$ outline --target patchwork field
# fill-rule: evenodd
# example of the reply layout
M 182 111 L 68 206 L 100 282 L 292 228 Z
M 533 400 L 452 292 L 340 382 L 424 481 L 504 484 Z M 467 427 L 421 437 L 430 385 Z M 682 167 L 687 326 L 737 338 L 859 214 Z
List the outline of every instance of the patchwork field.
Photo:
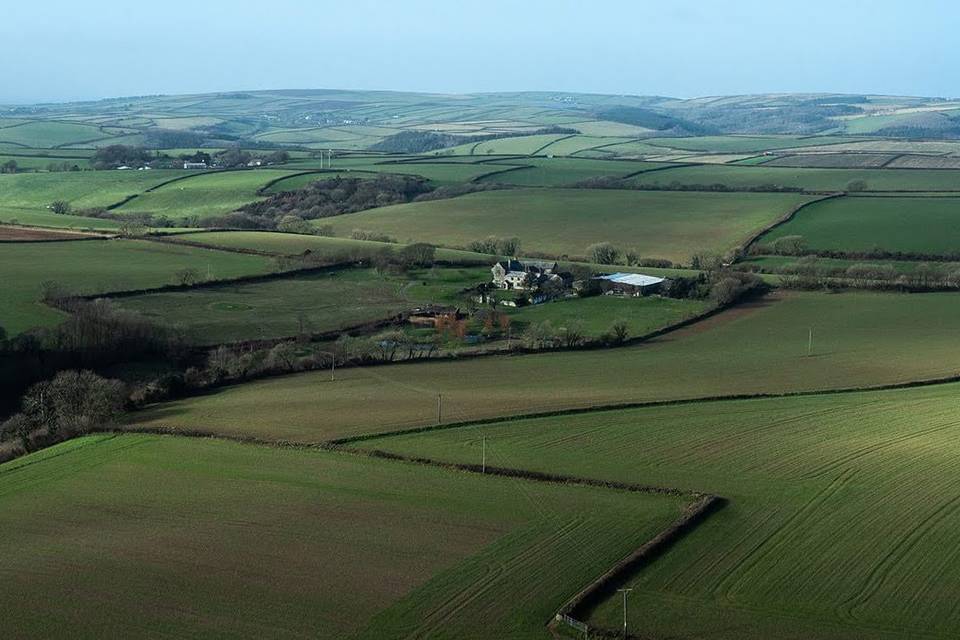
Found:
M 515 357 L 488 357 L 464 361 L 426 362 L 344 370 L 334 384 L 321 372 L 264 380 L 154 407 L 134 416 L 135 426 L 159 426 L 315 442 L 367 432 L 435 423 L 437 394 L 442 394 L 445 422 L 605 404 L 738 394 L 778 393 L 897 383 L 960 374 L 960 347 L 951 318 L 960 311 L 960 297 L 942 294 L 786 294 L 720 314 L 709 320 L 640 345 L 610 350 L 548 353 Z M 538 393 L 529 392 L 529 380 L 537 380 Z M 809 330 L 813 329 L 813 347 L 808 356 Z
M 22 639 L 69 635 L 73 638 L 223 636 L 402 638 L 412 636 L 550 638 L 544 626 L 565 599 L 678 517 L 681 499 L 602 489 L 480 476 L 354 456 L 152 435 L 148 436 L 89 436 L 0 466 L 0 518 L 5 620 Z
M 293 255 L 302 254 L 307 251 L 316 256 L 328 256 L 334 258 L 353 255 L 368 256 L 386 247 L 398 250 L 407 245 L 354 239 L 259 231 L 236 231 L 232 232 L 214 232 L 180 233 L 173 239 L 205 244 L 214 247 L 237 249 L 250 249 L 278 255 Z M 475 262 L 483 264 L 491 263 L 491 256 L 466 251 L 438 248 L 436 252 L 436 259 L 454 262 Z
M 116 213 L 149 213 L 178 219 L 190 216 L 212 216 L 228 213 L 247 203 L 258 200 L 257 190 L 269 182 L 294 172 L 268 169 L 247 170 L 198 174 L 187 179 L 177 181 L 140 195 L 117 209 Z
M 55 200 L 64 200 L 70 203 L 75 210 L 94 207 L 105 207 L 119 202 L 131 195 L 137 194 L 171 179 L 188 174 L 182 171 L 154 170 L 150 171 L 107 171 L 85 172 L 35 173 L 0 175 L 0 211 L 8 210 L 12 213 L 19 209 L 30 211 L 46 211 L 46 207 Z
M 0 250 L 0 270 L 4 275 L 0 288 L 0 297 L 5 301 L 0 307 L 0 325 L 12 336 L 35 326 L 56 324 L 64 314 L 38 302 L 43 282 L 53 281 L 77 293 L 92 294 L 116 290 L 161 286 L 175 283 L 175 271 L 191 267 L 204 275 L 208 273 L 215 278 L 228 278 L 272 271 L 275 267 L 274 260 L 265 257 L 222 252 L 139 240 L 77 241 L 4 244 Z
M 956 254 L 960 245 L 960 198 L 845 197 L 814 204 L 800 211 L 791 221 L 772 230 L 759 241 L 765 243 L 787 235 L 803 235 L 809 248 L 818 250 L 867 252 L 877 250 L 923 254 L 942 255 Z
M 401 277 L 378 276 L 372 269 L 343 269 L 329 272 L 291 276 L 276 280 L 143 295 L 118 300 L 119 305 L 160 321 L 182 327 L 191 341 L 204 344 L 294 336 L 304 333 L 321 333 L 384 319 L 427 301 L 443 302 L 463 288 L 488 280 L 488 271 L 484 268 L 474 269 L 430 269 L 413 271 Z M 421 290 L 429 291 L 429 295 L 417 295 Z
M 588 474 L 603 479 L 689 487 L 718 492 L 731 502 L 630 582 L 630 628 L 652 637 L 769 638 L 950 638 L 960 622 L 960 614 L 954 604 L 960 559 L 957 553 L 959 520 L 956 442 L 960 432 L 960 410 L 954 401 L 960 388 L 955 384 L 919 389 L 746 401 L 704 403 L 503 422 L 367 441 L 359 446 L 458 462 L 475 461 L 484 437 L 488 464 L 527 468 L 551 473 Z M 619 628 L 623 608 L 618 596 L 596 608 L 590 621 L 609 630 Z
M 949 171 L 889 169 L 841 169 L 774 167 L 765 164 L 758 166 L 732 165 L 690 166 L 682 167 L 640 175 L 632 179 L 634 184 L 668 186 L 675 182 L 684 185 L 710 185 L 721 184 L 731 188 L 760 188 L 771 186 L 798 188 L 813 191 L 842 191 L 847 189 L 851 182 L 863 181 L 868 191 L 960 191 L 960 175 Z
M 591 244 L 608 241 L 624 248 L 634 248 L 644 257 L 664 258 L 686 264 L 693 253 L 704 250 L 727 251 L 792 208 L 810 199 L 799 194 L 654 192 L 609 190 L 526 189 L 476 193 L 451 199 L 385 207 L 323 220 L 323 224 L 330 224 L 339 235 L 349 235 L 353 229 L 385 233 L 402 241 L 425 241 L 450 246 L 463 246 L 491 235 L 520 237 L 523 250 L 544 252 L 557 255 L 584 256 Z
M 623 177 L 637 173 L 669 166 L 663 163 L 598 160 L 578 158 L 534 158 L 524 162 L 529 167 L 494 174 L 481 178 L 478 182 L 500 183 L 521 186 L 552 186 L 573 185 L 588 179 L 603 176 Z

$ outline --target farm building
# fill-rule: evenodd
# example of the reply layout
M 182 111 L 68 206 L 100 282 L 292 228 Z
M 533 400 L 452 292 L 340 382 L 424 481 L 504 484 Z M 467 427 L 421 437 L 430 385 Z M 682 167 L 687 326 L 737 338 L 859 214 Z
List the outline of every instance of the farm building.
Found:
M 208 165 L 206 162 L 197 162 L 185 161 L 183 164 L 183 169 L 187 170 L 194 169 L 206 169 Z
M 569 274 L 559 272 L 558 263 L 547 261 L 520 261 L 515 258 L 498 262 L 490 269 L 493 275 L 492 282 L 498 288 L 508 290 L 528 290 L 538 288 L 547 282 L 551 282 L 561 286 L 568 286 L 571 279 Z
M 642 296 L 657 292 L 667 280 L 663 278 L 635 273 L 618 273 L 598 276 L 594 278 L 599 281 L 600 286 L 604 294 L 611 295 Z
M 444 322 L 460 321 L 466 318 L 466 314 L 462 313 L 458 307 L 442 305 L 426 305 L 412 310 L 407 317 L 409 323 L 419 326 L 436 326 Z

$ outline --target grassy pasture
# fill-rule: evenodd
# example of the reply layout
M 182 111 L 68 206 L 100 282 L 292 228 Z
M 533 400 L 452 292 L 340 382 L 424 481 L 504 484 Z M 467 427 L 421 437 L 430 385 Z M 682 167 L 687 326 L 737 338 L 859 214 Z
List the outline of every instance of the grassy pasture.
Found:
M 918 155 L 903 155 L 896 158 L 886 166 L 893 168 L 928 169 L 960 169 L 960 156 L 940 156 Z
M 484 436 L 488 463 L 556 473 L 588 475 L 604 479 L 697 488 L 725 495 L 731 503 L 630 581 L 630 627 L 655 637 L 766 638 L 950 638 L 960 622 L 960 614 L 954 605 L 960 556 L 954 552 L 960 542 L 956 441 L 960 433 L 960 411 L 955 400 L 960 387 L 955 384 L 920 389 L 730 402 L 713 402 L 505 422 L 368 441 L 360 446 L 457 462 L 475 461 Z M 618 629 L 623 609 L 617 597 L 596 609 L 591 620 L 608 629 Z
M 167 216 L 174 219 L 195 215 L 202 217 L 227 213 L 245 204 L 258 200 L 257 190 L 270 181 L 294 173 L 290 171 L 259 169 L 253 170 L 203 173 L 160 187 L 153 191 L 145 193 L 116 209 L 116 213 L 149 213 Z
M 380 277 L 371 269 L 346 269 L 327 273 L 298 275 L 271 281 L 142 295 L 117 301 L 121 306 L 139 312 L 148 317 L 183 328 L 191 341 L 202 344 L 292 336 L 300 334 L 302 319 L 305 332 L 326 332 L 386 318 L 413 307 L 434 295 L 440 297 L 433 302 L 442 302 L 466 286 L 488 280 L 488 271 L 483 267 L 470 269 L 437 269 L 413 271 L 403 277 Z M 429 295 L 416 295 L 425 287 Z
M 678 516 L 681 499 L 582 487 L 497 478 L 325 452 L 286 450 L 211 440 L 191 440 L 167 436 L 104 436 L 83 437 L 0 466 L 0 520 L 5 534 L 2 541 L 5 621 L 22 638 L 69 637 L 201 637 L 346 638 L 458 637 L 549 638 L 544 625 L 567 597 Z
M 869 191 L 943 191 L 960 190 L 959 176 L 948 171 L 893 169 L 860 169 L 773 167 L 768 165 L 751 166 L 739 165 L 682 166 L 639 176 L 631 180 L 636 184 L 665 186 L 676 182 L 689 185 L 701 185 L 722 184 L 732 188 L 754 188 L 773 185 L 798 188 L 815 191 L 836 191 L 845 190 L 850 182 L 863 179 Z
M 440 185 L 467 182 L 484 175 L 511 167 L 492 163 L 481 164 L 438 161 L 434 163 L 424 162 L 411 162 L 369 163 L 361 165 L 352 165 L 340 170 L 334 169 L 328 172 L 295 175 L 281 180 L 269 188 L 268 193 L 274 193 L 299 189 L 314 181 L 337 176 L 348 178 L 357 178 L 372 177 L 378 174 L 399 174 L 423 177 Z
M 847 268 L 855 264 L 867 264 L 893 267 L 896 272 L 905 274 L 914 273 L 921 264 L 935 265 L 941 267 L 947 271 L 952 272 L 960 270 L 960 262 L 926 262 L 903 260 L 862 260 L 823 258 L 808 259 L 804 259 L 804 265 L 811 264 L 826 269 Z M 789 271 L 798 264 L 799 258 L 786 256 L 766 255 L 747 258 L 741 262 L 748 265 L 759 265 L 766 272 L 775 273 L 785 271 Z
M 272 271 L 274 264 L 271 258 L 214 251 L 139 240 L 106 240 L 98 241 L 4 244 L 0 250 L 0 273 L 4 274 L 0 290 L 0 299 L 5 301 L 0 307 L 0 323 L 12 336 L 34 326 L 56 324 L 64 315 L 38 302 L 42 282 L 54 281 L 78 293 L 91 294 L 124 289 L 154 287 L 174 283 L 174 273 L 181 268 L 195 268 L 204 275 L 209 271 L 214 278 L 227 278 Z
M 662 163 L 619 161 L 579 158 L 558 157 L 560 158 L 534 158 L 524 164 L 530 165 L 529 167 L 491 175 L 487 177 L 479 178 L 478 182 L 502 183 L 520 186 L 554 186 L 571 185 L 592 178 L 603 176 L 614 176 L 619 177 L 638 172 L 668 166 Z
M 720 135 L 674 138 L 651 138 L 644 140 L 647 144 L 673 149 L 719 153 L 745 153 L 786 148 L 796 148 L 809 146 L 830 145 L 847 141 L 855 141 L 857 138 L 846 138 L 834 136 L 808 137 L 778 136 L 752 136 Z
M 361 369 L 345 369 L 339 381 L 327 384 L 324 372 L 265 380 L 229 388 L 215 394 L 159 405 L 135 416 L 136 423 L 148 426 L 169 426 L 312 442 L 385 429 L 432 424 L 436 418 L 436 394 L 443 393 L 445 420 L 454 421 L 602 404 L 738 394 L 774 393 L 886 384 L 960 374 L 960 347 L 952 318 L 960 311 L 960 297 L 942 294 L 809 294 L 779 295 L 770 300 L 734 310 L 647 343 L 619 349 L 483 358 L 466 361 L 416 363 Z M 814 332 L 813 353 L 807 357 L 808 331 Z M 530 381 L 536 381 L 537 393 L 530 391 Z
M 118 229 L 119 223 L 112 220 L 70 215 L 59 215 L 46 210 L 11 209 L 0 206 L 0 222 L 44 227 L 82 229 L 92 229 L 109 231 Z
M 809 154 L 801 154 L 778 157 L 769 162 L 764 166 L 795 167 L 838 168 L 879 168 L 883 167 L 894 158 L 894 154 L 824 153 Z
M 95 126 L 75 122 L 43 121 L 37 120 L 16 126 L 0 129 L 0 141 L 12 143 L 28 147 L 43 148 L 50 148 L 102 138 L 110 137 L 110 133 L 105 133 Z
M 702 313 L 711 306 L 707 301 L 663 298 L 653 296 L 640 298 L 625 298 L 610 296 L 595 296 L 590 298 L 562 300 L 538 305 L 510 309 L 510 313 L 514 320 L 526 324 L 548 321 L 557 329 L 579 324 L 586 336 L 596 338 L 608 332 L 615 321 L 623 320 L 627 323 L 631 336 L 643 335 Z
M 685 263 L 694 252 L 702 250 L 726 251 L 808 198 L 795 194 L 652 192 L 611 190 L 519 189 L 477 193 L 451 199 L 398 205 L 325 219 L 321 223 L 332 225 L 338 235 L 348 235 L 354 228 L 385 233 L 402 241 L 424 241 L 451 246 L 465 246 L 471 241 L 493 235 L 520 237 L 524 251 L 538 251 L 559 255 L 584 256 L 592 243 L 611 241 L 624 248 L 635 247 L 642 256 L 664 258 Z
M 0 164 L 11 161 L 17 162 L 18 172 L 31 171 L 40 171 L 45 170 L 51 164 L 68 163 L 71 167 L 75 165 L 81 169 L 85 169 L 89 168 L 89 160 L 86 158 L 80 158 L 69 156 L 39 155 L 10 155 L 0 152 Z
M 621 137 L 570 136 L 552 143 L 541 151 L 542 154 L 551 154 L 557 156 L 568 156 L 601 145 L 606 145 L 618 142 L 628 142 L 633 138 Z
M 0 209 L 24 209 L 45 211 L 47 206 L 55 200 L 66 200 L 76 209 L 108 206 L 170 179 L 189 174 L 183 171 L 163 170 L 146 171 L 103 171 L 17 174 L 11 175 L 0 175 Z
M 229 232 L 203 232 L 178 234 L 176 238 L 206 244 L 215 247 L 250 249 L 278 255 L 297 255 L 309 250 L 312 254 L 322 256 L 341 256 L 351 254 L 368 255 L 387 247 L 399 249 L 406 245 L 352 239 L 260 231 L 233 231 Z M 436 253 L 436 258 L 453 262 L 475 262 L 481 264 L 491 264 L 492 257 L 467 251 L 439 248 Z
M 774 229 L 762 238 L 761 242 L 771 241 L 786 235 L 802 235 L 811 249 L 847 251 L 868 251 L 877 249 L 928 254 L 955 254 L 960 246 L 960 227 L 957 222 L 960 215 L 960 198 L 847 197 L 813 204 L 800 212 L 789 222 Z
M 563 138 L 567 138 L 569 134 L 539 134 L 534 135 L 496 139 L 480 142 L 472 151 L 472 155 L 531 155 L 538 153 L 540 149 Z

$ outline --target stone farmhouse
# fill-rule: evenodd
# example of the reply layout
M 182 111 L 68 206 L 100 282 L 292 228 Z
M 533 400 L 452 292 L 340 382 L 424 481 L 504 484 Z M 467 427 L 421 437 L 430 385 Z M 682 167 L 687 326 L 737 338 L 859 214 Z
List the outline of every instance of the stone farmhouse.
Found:
M 513 258 L 508 260 L 499 261 L 491 267 L 493 285 L 499 289 L 510 290 L 535 290 L 548 283 L 554 284 L 560 287 L 567 287 L 573 281 L 569 273 L 560 272 L 557 262 L 529 260 L 523 261 Z

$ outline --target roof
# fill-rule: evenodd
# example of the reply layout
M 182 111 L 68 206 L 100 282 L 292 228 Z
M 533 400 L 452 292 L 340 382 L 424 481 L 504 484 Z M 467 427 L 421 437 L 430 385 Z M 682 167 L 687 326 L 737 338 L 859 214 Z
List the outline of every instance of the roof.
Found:
M 603 276 L 599 276 L 595 279 L 607 280 L 616 283 L 642 287 L 650 286 L 664 282 L 664 278 L 634 273 L 625 273 L 620 272 Z

